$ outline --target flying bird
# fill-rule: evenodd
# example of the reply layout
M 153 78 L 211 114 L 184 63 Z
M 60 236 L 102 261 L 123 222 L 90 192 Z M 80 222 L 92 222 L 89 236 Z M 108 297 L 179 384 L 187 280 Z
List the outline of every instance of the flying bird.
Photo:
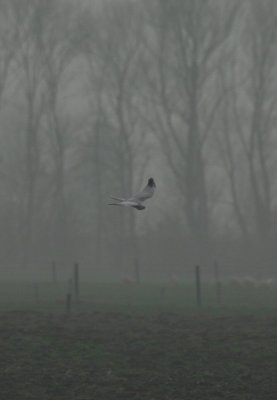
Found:
M 148 181 L 147 185 L 145 186 L 143 190 L 132 196 L 128 198 L 121 198 L 110 196 L 113 200 L 116 200 L 116 203 L 109 203 L 109 205 L 123 206 L 136 208 L 138 210 L 142 210 L 146 208 L 142 203 L 153 196 L 156 186 L 155 182 L 153 178 L 149 178 Z

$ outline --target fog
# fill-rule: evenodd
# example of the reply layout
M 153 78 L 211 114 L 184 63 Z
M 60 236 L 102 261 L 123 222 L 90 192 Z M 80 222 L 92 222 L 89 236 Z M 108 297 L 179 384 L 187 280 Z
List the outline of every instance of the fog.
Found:
M 172 275 L 183 281 L 191 279 L 195 265 L 200 265 L 207 279 L 211 278 L 215 261 L 222 277 L 251 276 L 258 278 L 270 278 L 276 276 L 277 204 L 277 139 L 276 134 L 277 106 L 277 3 L 273 0 L 211 0 L 79 1 L 53 0 L 1 0 L 0 5 L 0 187 L 0 273 L 2 277 L 31 276 L 47 278 L 54 261 L 61 276 L 75 263 L 79 263 L 82 276 L 95 280 L 118 280 L 127 275 L 138 281 L 160 280 Z M 157 187 L 155 195 L 145 203 L 147 208 L 141 211 L 109 206 L 110 196 L 126 196 L 143 188 L 149 177 L 154 177 Z

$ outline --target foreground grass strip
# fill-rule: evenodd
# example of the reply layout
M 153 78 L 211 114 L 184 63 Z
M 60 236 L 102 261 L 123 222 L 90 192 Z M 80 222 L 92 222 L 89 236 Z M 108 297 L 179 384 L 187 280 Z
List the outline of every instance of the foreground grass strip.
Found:
M 192 399 L 246 399 L 256 400 L 275 399 L 277 391 L 276 377 L 277 373 L 277 318 L 239 317 L 186 317 L 179 313 L 150 313 L 90 312 L 76 313 L 70 316 L 35 312 L 7 312 L 0 314 L 0 351 L 1 397 L 6 400 L 55 399 L 107 400 L 112 399 L 178 400 L 187 398 Z

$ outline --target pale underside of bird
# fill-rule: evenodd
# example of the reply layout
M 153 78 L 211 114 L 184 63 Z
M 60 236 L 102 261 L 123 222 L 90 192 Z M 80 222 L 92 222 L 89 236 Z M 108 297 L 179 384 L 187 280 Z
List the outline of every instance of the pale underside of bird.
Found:
M 115 203 L 109 203 L 109 205 L 121 206 L 126 207 L 132 207 L 138 210 L 142 210 L 146 208 L 142 203 L 146 200 L 152 197 L 155 191 L 156 186 L 155 182 L 153 178 L 149 178 L 148 181 L 147 185 L 145 186 L 143 190 L 132 196 L 128 198 L 121 198 L 110 196 L 113 200 L 117 200 L 116 201 Z

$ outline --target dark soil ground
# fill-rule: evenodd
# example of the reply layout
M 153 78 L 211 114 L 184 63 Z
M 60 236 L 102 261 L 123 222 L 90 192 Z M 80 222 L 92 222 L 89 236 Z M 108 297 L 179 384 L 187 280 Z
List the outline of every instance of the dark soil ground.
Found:
M 0 398 L 6 400 L 23 400 L 27 399 L 44 400 L 108 400 L 112 399 L 125 400 L 213 400 L 218 399 L 258 400 L 277 399 L 277 318 L 184 316 L 180 313 L 154 313 L 150 314 L 119 312 L 95 312 L 77 313 L 70 316 L 35 312 L 13 312 L 0 313 Z

